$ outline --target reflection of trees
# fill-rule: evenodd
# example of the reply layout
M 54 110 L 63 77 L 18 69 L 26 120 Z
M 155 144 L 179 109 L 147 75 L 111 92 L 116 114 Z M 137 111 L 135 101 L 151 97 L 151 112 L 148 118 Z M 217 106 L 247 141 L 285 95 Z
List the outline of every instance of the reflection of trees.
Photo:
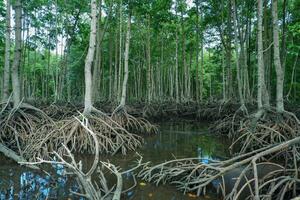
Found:
M 10 174 L 10 178 L 4 186 L 3 187 L 4 181 L 0 179 L 0 200 L 8 200 L 6 199 L 13 200 L 16 193 L 20 200 L 35 199 L 42 200 L 51 198 L 54 199 L 61 198 L 65 198 L 70 196 L 69 189 L 75 192 L 80 190 L 76 184 L 67 185 L 68 180 L 65 174 L 65 168 L 61 165 L 52 165 L 53 169 L 55 172 L 54 176 L 47 175 L 43 176 L 29 171 L 21 173 L 19 177 L 20 182 L 18 183 L 21 185 L 16 185 L 17 181 L 14 182 L 13 178 L 17 174 Z

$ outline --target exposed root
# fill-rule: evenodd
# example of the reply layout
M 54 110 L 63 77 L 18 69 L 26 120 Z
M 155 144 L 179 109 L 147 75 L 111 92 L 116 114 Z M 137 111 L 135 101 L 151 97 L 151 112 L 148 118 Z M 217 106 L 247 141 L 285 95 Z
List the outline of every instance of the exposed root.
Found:
M 199 158 L 182 159 L 169 161 L 152 167 L 146 166 L 139 176 L 145 180 L 153 182 L 157 184 L 162 183 L 172 183 L 185 192 L 194 192 L 198 195 L 207 193 L 207 187 L 213 185 L 221 189 L 221 194 L 226 199 L 234 200 L 241 199 L 277 199 L 281 200 L 296 197 L 300 192 L 297 188 L 300 182 L 298 175 L 300 169 L 299 164 L 300 155 L 297 150 L 299 148 L 300 136 L 286 142 L 273 146 L 265 147 L 249 153 L 240 155 L 228 160 L 220 161 L 211 161 L 207 164 L 203 163 L 199 163 Z M 268 157 L 272 157 L 282 151 L 290 151 L 292 156 L 288 163 L 292 163 L 284 167 L 273 162 L 264 163 L 260 162 Z M 236 176 L 232 177 L 227 176 L 235 171 L 237 172 Z M 233 185 L 227 185 L 229 179 L 234 180 Z M 270 165 L 264 170 L 261 168 L 267 165 Z
M 129 132 L 114 121 L 108 116 L 103 114 L 102 114 L 94 112 L 88 116 L 79 115 L 79 116 L 57 122 L 57 126 L 61 128 L 48 133 L 44 135 L 36 135 L 36 139 L 32 140 L 35 144 L 31 144 L 36 148 L 30 148 L 26 149 L 28 154 L 33 154 L 37 157 L 43 158 L 45 154 L 47 155 L 54 150 L 61 154 L 64 150 L 62 143 L 69 148 L 72 152 L 83 153 L 96 153 L 96 151 L 92 136 L 87 134 L 87 130 L 79 123 L 78 119 L 84 119 L 87 127 L 96 134 L 99 145 L 99 149 L 100 153 L 105 153 L 114 154 L 120 151 L 126 155 L 127 151 L 134 150 L 142 145 L 142 138 L 136 135 Z
M 241 121 L 238 130 L 234 130 L 233 142 L 230 148 L 235 152 L 241 153 L 250 152 L 256 149 L 262 148 L 267 146 L 281 143 L 292 139 L 300 135 L 300 126 L 299 121 L 296 116 L 290 113 L 286 112 L 282 113 L 278 113 L 272 109 L 267 110 L 262 110 L 257 112 L 252 116 Z
M 9 103 L 2 104 L 2 109 L 0 113 L 0 142 L 8 148 L 18 153 L 21 157 L 28 158 L 24 154 L 24 150 L 29 144 L 33 137 L 39 134 L 42 134 L 49 131 L 48 127 L 49 125 L 53 128 L 55 127 L 54 123 L 51 118 L 46 115 L 43 111 L 37 108 L 30 105 L 24 103 L 20 103 L 19 107 L 13 108 L 12 102 L 7 102 Z
M 147 133 L 145 134 L 157 133 L 158 131 L 157 127 L 144 118 L 140 117 L 137 118 L 127 113 L 126 107 L 120 106 L 116 108 L 112 114 L 112 119 L 115 121 L 127 130 L 132 131 L 136 133 Z
M 76 106 L 72 104 L 61 105 L 55 104 L 51 104 L 51 105 L 43 107 L 42 110 L 49 116 L 53 119 L 57 121 L 66 119 L 71 117 L 74 115 L 76 115 L 77 111 L 82 109 L 82 105 L 76 105 Z
M 135 174 L 131 173 L 144 164 L 142 164 L 142 157 L 139 159 L 136 166 L 126 171 L 121 171 L 121 169 L 112 164 L 108 162 L 100 162 L 99 158 L 99 154 L 100 148 L 97 134 L 88 128 L 89 126 L 86 118 L 83 117 L 82 121 L 77 120 L 81 127 L 85 129 L 86 136 L 90 136 L 94 143 L 95 151 L 95 156 L 93 164 L 87 173 L 83 171 L 81 162 L 76 162 L 74 156 L 69 148 L 63 144 L 64 154 L 61 154 L 55 151 L 53 153 L 55 157 L 51 161 L 38 158 L 38 162 L 20 162 L 20 164 L 23 164 L 35 166 L 41 164 L 50 164 L 55 165 L 59 164 L 64 166 L 67 170 L 67 174 L 71 174 L 76 176 L 76 179 L 80 187 L 80 193 L 71 191 L 74 194 L 87 199 L 94 200 L 107 200 L 111 199 L 113 200 L 117 200 L 121 199 L 121 195 L 123 190 L 123 175 L 132 174 L 134 181 L 135 179 Z M 104 174 L 103 169 L 105 168 L 115 176 L 117 181 L 115 186 L 111 188 L 109 187 L 108 182 Z M 132 189 L 137 184 L 135 184 L 129 189 Z

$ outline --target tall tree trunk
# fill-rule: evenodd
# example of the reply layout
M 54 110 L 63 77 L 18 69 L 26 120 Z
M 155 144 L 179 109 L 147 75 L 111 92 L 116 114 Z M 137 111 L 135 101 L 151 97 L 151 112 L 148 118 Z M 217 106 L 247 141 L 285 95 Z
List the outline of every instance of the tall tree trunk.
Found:
M 128 69 L 129 51 L 130 42 L 130 38 L 131 20 L 131 16 L 129 13 L 127 25 L 127 30 L 125 44 L 125 51 L 124 68 L 124 76 L 122 88 L 122 93 L 119 107 L 124 107 L 125 105 L 126 98 L 127 86 L 129 70 Z
M 113 88 L 113 34 L 110 34 L 109 39 L 109 100 L 113 99 L 112 98 Z
M 123 53 L 122 48 L 122 19 L 123 21 L 122 16 L 123 16 L 122 13 L 122 0 L 121 0 L 119 10 L 119 62 L 118 79 L 118 100 L 120 100 L 121 90 L 121 81 L 122 65 L 122 51 Z
M 150 17 L 148 14 L 147 19 L 147 24 L 148 22 L 147 29 L 147 38 L 146 51 L 147 69 L 147 84 L 148 98 L 148 102 L 149 104 L 152 100 L 152 74 L 151 57 L 151 46 L 150 42 L 151 37 L 150 32 Z
M 21 59 L 21 53 L 22 49 L 21 48 L 22 38 L 21 34 L 22 18 L 22 9 L 21 0 L 16 0 L 15 3 L 15 48 L 14 59 L 12 67 L 12 81 L 13 95 L 13 99 L 14 107 L 16 108 L 19 104 L 21 100 L 20 82 L 19 71 Z
M 6 0 L 6 27 L 5 46 L 5 62 L 4 66 L 3 85 L 3 92 L 2 101 L 7 101 L 9 96 L 9 87 L 10 77 L 9 79 L 10 73 L 10 42 L 11 28 L 11 24 L 10 19 L 11 21 L 11 15 L 10 0 Z
M 235 44 L 236 62 L 237 81 L 238 83 L 238 91 L 239 99 L 241 104 L 242 110 L 243 108 L 246 112 L 245 107 L 245 103 L 243 95 L 242 86 L 241 74 L 240 69 L 240 59 L 238 43 L 238 33 L 237 20 L 236 15 L 237 17 L 236 8 L 235 0 L 230 0 L 232 1 L 233 11 L 232 13 L 233 17 L 235 34 L 234 38 Z
M 227 86 L 226 88 L 228 89 L 227 94 L 229 99 L 231 99 L 233 96 L 233 90 L 232 71 L 231 61 L 232 57 L 232 32 L 231 13 L 231 1 L 232 0 L 228 1 L 227 10 L 228 10 L 227 23 L 227 31 L 226 50 L 226 59 L 227 77 Z
M 178 36 L 177 25 L 176 28 L 176 48 L 175 63 L 176 61 L 175 66 L 175 87 L 176 101 L 178 104 L 179 100 L 179 71 L 178 67 L 179 69 L 178 62 Z
M 95 51 L 97 27 L 97 7 L 96 0 L 91 0 L 91 21 L 89 45 L 89 47 L 85 62 L 85 69 L 84 67 L 85 75 L 85 91 L 84 110 L 83 114 L 88 116 L 91 112 L 92 108 L 92 88 L 93 90 L 92 81 L 92 75 L 91 68 L 94 57 Z
M 95 102 L 97 101 L 99 97 L 98 92 L 100 88 L 98 87 L 101 79 L 100 72 L 101 68 L 100 70 L 102 56 L 101 45 L 101 28 L 102 13 L 101 15 L 102 9 L 101 10 L 102 4 L 102 0 L 100 0 L 99 3 L 99 12 L 97 21 L 98 21 L 97 25 L 96 42 L 95 62 L 93 64 L 93 78 L 92 82 L 93 88 L 93 95 L 92 93 L 93 102 Z
M 263 41 L 262 36 L 263 28 L 262 24 L 263 18 L 263 0 L 258 0 L 258 41 L 258 70 L 257 95 L 257 99 L 258 109 L 262 109 L 264 105 L 263 100 L 263 94 L 265 87 L 265 71 L 264 67 L 263 48 Z
M 199 36 L 200 32 L 199 27 L 199 0 L 196 0 L 196 14 L 197 12 L 196 19 L 196 76 L 195 80 L 196 88 L 195 94 L 196 92 L 196 100 L 198 103 L 199 99 L 199 68 L 199 41 L 200 43 Z
M 273 33 L 274 53 L 274 62 L 276 73 L 276 81 L 277 79 L 276 88 L 276 108 L 277 112 L 282 112 L 284 111 L 283 92 L 284 74 L 284 71 L 282 67 L 280 59 L 279 42 L 279 34 L 278 15 L 278 9 L 277 0 L 272 0 L 272 9 L 273 29 Z
M 287 53 L 286 44 L 286 29 L 287 31 L 286 24 L 286 16 L 287 12 L 288 0 L 283 0 L 282 11 L 283 16 L 282 19 L 282 38 L 281 43 L 282 41 L 281 46 L 281 62 L 283 70 L 284 72 L 286 60 L 286 51 Z

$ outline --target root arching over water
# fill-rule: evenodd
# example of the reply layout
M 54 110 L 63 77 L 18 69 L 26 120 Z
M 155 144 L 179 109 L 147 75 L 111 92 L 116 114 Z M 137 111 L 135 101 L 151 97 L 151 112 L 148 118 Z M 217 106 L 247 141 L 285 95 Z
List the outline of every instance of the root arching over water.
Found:
M 54 121 L 45 113 L 41 110 L 35 107 L 25 103 L 20 103 L 17 107 L 13 107 L 12 102 L 7 102 L 1 104 L 2 109 L 0 113 L 0 143 L 13 151 L 17 152 L 18 155 L 27 159 L 31 158 L 31 155 L 26 154 L 25 149 L 31 145 L 33 138 L 37 135 L 41 133 L 46 133 L 51 130 L 50 127 L 53 129 L 55 125 Z
M 207 188 L 212 186 L 219 188 L 221 194 L 224 198 L 229 200 L 244 199 L 277 199 L 281 200 L 295 197 L 300 194 L 299 186 L 300 180 L 298 175 L 300 171 L 300 127 L 299 121 L 295 115 L 288 112 L 278 113 L 272 108 L 258 111 L 249 116 L 238 111 L 231 115 L 217 122 L 216 128 L 225 132 L 232 140 L 231 150 L 234 155 L 232 159 L 221 161 L 212 160 L 207 163 L 201 163 L 202 160 L 198 158 L 192 158 L 172 160 L 152 167 L 146 166 L 139 176 L 145 180 L 156 184 L 165 183 L 175 184 L 177 187 L 185 192 L 194 192 L 198 195 L 207 193 Z M 235 179 L 228 184 L 228 179 Z M 231 173 L 236 175 L 230 178 Z
M 79 197 L 83 197 L 87 199 L 94 200 L 107 200 L 111 199 L 113 200 L 117 200 L 121 199 L 121 194 L 126 191 L 130 190 L 136 186 L 135 175 L 134 171 L 143 165 L 142 162 L 142 158 L 139 154 L 139 159 L 135 167 L 125 171 L 123 171 L 118 167 L 114 165 L 107 161 L 107 162 L 100 161 L 99 155 L 100 147 L 97 134 L 88 128 L 88 120 L 83 115 L 81 120 L 76 118 L 77 121 L 82 128 L 86 130 L 86 134 L 90 136 L 91 139 L 94 143 L 95 151 L 95 155 L 93 163 L 89 170 L 85 173 L 82 166 L 81 161 L 77 162 L 76 161 L 74 156 L 69 148 L 63 144 L 62 145 L 64 151 L 63 155 L 55 151 L 51 154 L 56 157 L 49 158 L 52 160 L 46 160 L 41 158 L 37 158 L 37 162 L 19 162 L 20 164 L 24 164 L 34 166 L 41 164 L 50 164 L 55 165 L 60 164 L 66 168 L 66 174 L 75 175 L 77 182 L 80 187 L 80 192 L 76 192 L 72 191 L 71 192 Z M 124 190 L 123 181 L 123 175 L 127 175 L 130 174 L 133 178 L 134 182 L 133 186 L 128 189 Z M 116 186 L 114 185 L 110 188 L 108 181 L 104 172 L 104 169 L 106 169 L 112 174 L 116 177 Z
M 300 194 L 300 192 L 297 188 L 300 182 L 298 175 L 299 171 L 299 162 L 300 156 L 298 152 L 300 137 L 298 137 L 283 143 L 259 149 L 255 151 L 237 156 L 231 159 L 222 161 L 211 161 L 208 163 L 200 163 L 198 158 L 191 158 L 172 160 L 152 167 L 148 166 L 144 167 L 144 170 L 140 172 L 139 176 L 144 180 L 158 184 L 163 183 L 170 183 L 175 185 L 186 193 L 189 192 L 194 192 L 198 195 L 205 194 L 208 187 L 212 186 L 220 188 L 221 194 L 224 198 L 229 200 L 244 199 L 282 199 L 294 197 Z M 266 159 L 282 151 L 290 151 L 293 157 L 290 156 L 289 165 L 284 166 Z M 232 171 L 236 169 L 238 173 L 236 177 L 229 177 L 236 179 L 228 192 L 228 185 L 226 185 L 226 175 L 233 172 Z M 275 166 L 273 170 L 269 170 L 263 175 L 259 169 L 265 165 Z M 244 193 L 247 188 L 248 193 Z
M 130 133 L 116 122 L 109 116 L 103 113 L 99 112 L 93 112 L 87 116 L 83 116 L 82 114 L 63 120 L 57 122 L 57 126 L 60 128 L 46 135 L 42 136 L 38 139 L 40 145 L 39 149 L 44 149 L 48 152 L 55 150 L 59 153 L 63 152 L 62 144 L 68 147 L 72 152 L 83 153 L 95 153 L 95 148 L 93 140 L 90 134 L 86 134 L 87 130 L 83 127 L 79 123 L 78 119 L 84 119 L 87 127 L 96 134 L 99 144 L 99 149 L 100 153 L 114 154 L 120 151 L 124 154 L 141 146 L 143 140 L 140 136 Z
M 142 117 L 136 117 L 132 115 L 130 115 L 127 111 L 126 106 L 118 106 L 114 111 L 111 116 L 114 121 L 115 121 L 127 130 L 129 130 L 139 134 L 143 133 L 148 134 L 157 133 L 158 130 L 156 126 L 152 124 L 146 119 Z

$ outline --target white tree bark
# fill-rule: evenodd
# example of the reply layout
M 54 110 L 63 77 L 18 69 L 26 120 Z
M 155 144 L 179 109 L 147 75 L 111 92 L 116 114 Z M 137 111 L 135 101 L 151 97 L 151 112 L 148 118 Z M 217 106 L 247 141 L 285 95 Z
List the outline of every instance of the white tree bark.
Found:
M 265 82 L 264 77 L 265 72 L 264 68 L 263 51 L 262 29 L 263 13 L 263 0 L 258 0 L 258 88 L 257 99 L 258 109 L 262 109 L 263 105 L 263 99 L 262 101 L 263 94 L 263 90 Z
M 5 46 L 5 62 L 4 66 L 3 85 L 3 95 L 2 99 L 3 101 L 7 101 L 9 96 L 9 83 L 10 77 L 9 79 L 10 73 L 10 41 L 11 29 L 11 25 L 10 21 L 11 19 L 11 15 L 10 0 L 6 0 L 6 27 Z
M 130 40 L 131 32 L 130 34 L 131 28 L 131 15 L 129 14 L 128 18 L 127 29 L 125 45 L 125 53 L 124 70 L 124 78 L 122 88 L 122 93 L 120 103 L 120 107 L 124 107 L 125 105 L 127 89 L 128 76 L 129 72 L 128 67 L 129 54 Z
M 283 93 L 284 73 L 281 63 L 280 59 L 279 42 L 279 35 L 278 16 L 278 9 L 277 0 L 272 0 L 272 8 L 273 28 L 273 33 L 274 53 L 274 62 L 276 73 L 277 84 L 276 85 L 276 108 L 277 112 L 283 112 L 284 110 Z
M 90 32 L 89 47 L 85 62 L 85 96 L 84 105 L 85 105 L 83 114 L 88 116 L 91 112 L 92 108 L 92 88 L 93 90 L 92 81 L 92 75 L 91 68 L 94 57 L 95 51 L 96 42 L 97 22 L 97 7 L 96 0 L 91 0 L 91 23 Z
M 13 99 L 14 107 L 17 107 L 19 104 L 21 100 L 20 80 L 19 75 L 19 70 L 21 59 L 21 46 L 22 40 L 21 35 L 22 17 L 22 13 L 21 0 L 16 0 L 15 3 L 15 48 L 14 59 L 12 67 L 12 81 L 13 95 Z

